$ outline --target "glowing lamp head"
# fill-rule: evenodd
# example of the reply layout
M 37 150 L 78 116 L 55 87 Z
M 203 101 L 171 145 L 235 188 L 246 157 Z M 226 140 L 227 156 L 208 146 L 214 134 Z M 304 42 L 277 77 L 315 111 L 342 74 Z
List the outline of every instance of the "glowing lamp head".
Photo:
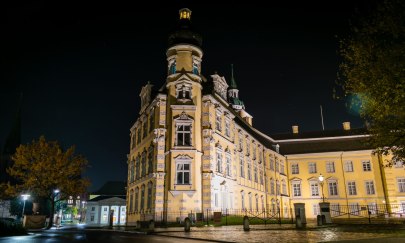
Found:
M 184 8 L 179 10 L 180 19 L 186 19 L 190 20 L 191 16 L 191 12 L 192 12 L 191 10 L 187 8 Z
M 25 201 L 31 196 L 28 194 L 25 194 L 21 195 L 23 200 Z
M 59 189 L 55 189 L 54 192 L 55 193 L 59 193 L 61 191 Z

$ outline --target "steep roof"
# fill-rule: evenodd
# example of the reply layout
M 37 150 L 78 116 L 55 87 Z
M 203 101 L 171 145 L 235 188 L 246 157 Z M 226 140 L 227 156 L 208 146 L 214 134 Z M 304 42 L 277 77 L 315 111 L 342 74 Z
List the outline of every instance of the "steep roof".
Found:
M 91 194 L 105 196 L 125 196 L 126 194 L 126 182 L 122 181 L 108 181 L 98 190 Z
M 295 134 L 291 133 L 287 134 L 276 134 L 271 136 L 280 146 L 280 153 L 284 155 L 293 154 L 315 153 L 324 152 L 349 151 L 373 149 L 372 145 L 369 142 L 369 136 L 366 129 L 362 128 L 346 130 L 335 130 L 321 131 L 307 132 Z
M 127 196 L 99 196 L 97 197 L 96 197 L 92 199 L 88 200 L 88 202 L 95 202 L 108 199 L 116 197 L 117 198 L 124 199 L 125 201 L 126 197 Z

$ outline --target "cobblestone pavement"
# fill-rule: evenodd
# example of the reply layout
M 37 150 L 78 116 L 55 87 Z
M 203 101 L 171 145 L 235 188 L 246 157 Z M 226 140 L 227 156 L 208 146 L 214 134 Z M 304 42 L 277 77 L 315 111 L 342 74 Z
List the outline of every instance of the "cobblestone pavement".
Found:
M 314 225 L 308 225 L 305 230 L 299 230 L 295 229 L 295 225 L 250 225 L 251 231 L 244 232 L 241 224 L 237 226 L 229 226 L 215 227 L 211 226 L 205 227 L 193 227 L 190 232 L 184 232 L 184 228 L 156 228 L 155 233 L 161 235 L 190 238 L 232 242 L 338 242 L 342 241 L 355 242 L 379 242 L 383 243 L 394 242 L 405 242 L 405 226 L 369 225 L 343 225 L 336 226 L 332 225 L 328 226 L 318 227 Z

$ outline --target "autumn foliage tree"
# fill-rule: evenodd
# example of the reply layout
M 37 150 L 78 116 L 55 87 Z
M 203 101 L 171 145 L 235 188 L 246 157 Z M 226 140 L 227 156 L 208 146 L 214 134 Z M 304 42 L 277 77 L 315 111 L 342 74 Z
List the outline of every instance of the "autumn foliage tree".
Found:
M 47 141 L 43 135 L 38 140 L 26 145 L 21 145 L 17 148 L 16 152 L 12 157 L 14 164 L 6 171 L 19 182 L 15 185 L 8 185 L 7 193 L 11 195 L 17 196 L 23 193 L 28 193 L 37 198 L 45 198 L 50 201 L 51 209 L 50 222 L 48 227 L 51 227 L 53 223 L 53 214 L 56 201 L 67 199 L 70 196 L 84 193 L 89 184 L 89 180 L 82 178 L 82 174 L 86 168 L 88 162 L 83 156 L 75 154 L 75 147 L 73 146 L 65 150 L 63 150 L 57 141 Z M 57 188 L 59 190 L 58 197 L 55 191 Z
M 360 114 L 369 124 L 369 131 L 372 135 L 370 141 L 373 146 L 377 148 L 376 152 L 380 154 L 393 154 L 393 160 L 389 161 L 388 165 L 398 162 L 403 162 L 405 158 L 405 0 L 385 0 L 378 3 L 372 12 L 365 17 L 357 19 L 352 26 L 351 36 L 342 40 L 340 51 L 343 61 L 340 66 L 339 79 L 346 94 L 358 97 L 353 105 L 360 108 Z

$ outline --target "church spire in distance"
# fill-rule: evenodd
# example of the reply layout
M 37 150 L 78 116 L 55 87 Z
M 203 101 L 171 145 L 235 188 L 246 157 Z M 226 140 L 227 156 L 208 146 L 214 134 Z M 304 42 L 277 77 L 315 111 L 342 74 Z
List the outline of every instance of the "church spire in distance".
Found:
M 231 81 L 228 90 L 228 101 L 232 106 L 234 110 L 238 111 L 242 109 L 245 109 L 243 101 L 240 100 L 238 95 L 239 91 L 234 77 L 234 73 L 233 64 L 231 64 Z

